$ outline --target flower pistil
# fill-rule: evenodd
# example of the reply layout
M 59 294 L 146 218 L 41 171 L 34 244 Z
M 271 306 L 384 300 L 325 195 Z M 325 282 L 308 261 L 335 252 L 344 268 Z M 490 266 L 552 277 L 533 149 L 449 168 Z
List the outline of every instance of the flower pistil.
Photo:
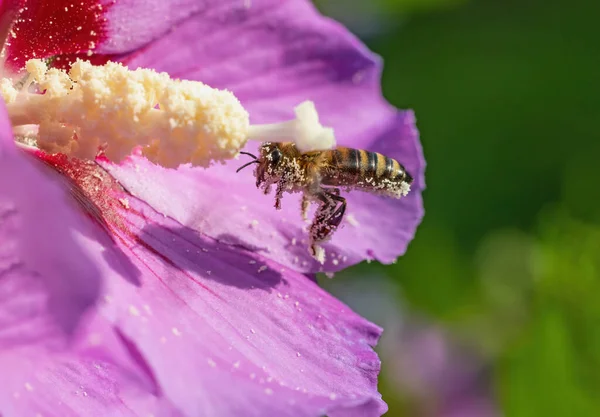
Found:
M 37 146 L 52 153 L 58 152 L 92 160 L 101 148 L 112 161 L 119 162 L 129 155 L 134 148 L 140 146 L 148 159 L 165 167 L 175 167 L 185 163 L 207 167 L 213 162 L 234 158 L 249 140 L 266 141 L 293 141 L 304 151 L 330 149 L 336 145 L 332 129 L 321 126 L 314 104 L 308 101 L 296 106 L 296 120 L 264 125 L 250 125 L 248 112 L 231 92 L 212 88 L 200 82 L 171 79 L 168 74 L 146 69 L 131 70 L 119 63 L 109 62 L 103 65 L 93 65 L 86 61 L 76 60 L 67 71 L 48 67 L 44 60 L 32 59 L 26 63 L 27 76 L 19 90 L 8 77 L 0 81 L 0 93 L 4 98 L 13 127 L 38 126 L 33 135 Z M 38 88 L 36 92 L 29 92 L 32 85 Z

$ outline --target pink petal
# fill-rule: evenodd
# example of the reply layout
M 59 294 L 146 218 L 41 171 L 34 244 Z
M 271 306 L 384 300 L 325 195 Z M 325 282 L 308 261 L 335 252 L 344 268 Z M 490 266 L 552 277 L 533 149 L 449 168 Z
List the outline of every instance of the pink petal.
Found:
M 14 146 L 11 129 L 4 108 L 0 108 L 0 242 L 0 333 L 0 346 L 26 343 L 30 339 L 42 338 L 48 333 L 72 332 L 84 311 L 94 303 L 99 293 L 100 273 L 97 264 L 87 251 L 81 249 L 81 242 L 93 236 L 95 231 L 89 227 L 89 222 L 70 204 L 64 191 L 42 171 L 42 165 L 36 166 Z M 97 251 L 101 249 L 100 243 L 94 243 L 95 246 Z
M 116 182 L 97 166 L 95 170 L 86 162 L 60 160 L 40 153 L 43 158 L 53 163 L 56 169 L 69 175 L 80 190 L 80 201 L 100 201 L 102 219 L 95 218 L 112 232 L 119 248 L 128 255 L 135 269 L 140 272 L 138 286 L 108 269 L 103 269 L 104 286 L 103 301 L 99 313 L 116 327 L 124 342 L 153 377 L 163 396 L 186 415 L 201 415 L 212 409 L 220 416 L 253 415 L 285 415 L 318 416 L 323 414 L 379 416 L 386 409 L 376 388 L 379 361 L 372 349 L 382 330 L 358 316 L 303 275 L 253 253 L 220 243 L 157 213 L 143 202 L 123 192 Z
M 120 0 L 116 2 L 109 3 L 106 14 L 106 41 L 99 44 L 96 52 L 103 54 L 121 54 L 143 47 L 148 43 L 160 37 L 177 25 L 179 21 L 183 20 L 192 15 L 201 13 L 208 7 L 219 5 L 223 7 L 231 7 L 233 3 L 240 3 L 229 0 L 206 0 L 202 1 L 192 0 Z
M 79 333 L 76 342 L 67 349 L 47 349 L 42 346 L 30 346 L 24 349 L 0 349 L 0 367 L 2 374 L 0 381 L 0 411 L 4 417 L 40 416 L 50 417 L 111 416 L 182 416 L 173 406 L 161 396 L 152 380 L 139 366 L 123 345 L 117 334 L 104 319 L 98 317 L 89 321 Z
M 33 415 L 55 416 L 108 415 L 179 415 L 169 403 L 156 395 L 152 380 L 125 348 L 122 341 L 109 322 L 94 315 L 91 308 L 100 294 L 100 281 L 107 273 L 121 280 L 124 274 L 134 283 L 138 271 L 116 250 L 113 241 L 83 214 L 81 208 L 65 190 L 73 191 L 68 180 L 58 176 L 41 162 L 15 147 L 8 121 L 2 108 L 0 130 L 0 311 L 0 412 L 3 417 Z
M 199 236 L 195 232 L 157 214 L 134 199 L 130 199 L 128 213 L 124 215 L 138 241 L 129 241 L 135 265 L 144 272 L 141 289 L 117 285 L 108 289 L 122 330 L 136 345 L 151 366 L 169 398 L 191 415 L 197 415 L 206 407 L 219 408 L 221 416 L 238 415 L 250 398 L 274 396 L 295 400 L 298 406 L 312 405 L 306 413 L 283 401 L 277 405 L 279 416 L 289 407 L 291 415 L 320 415 L 320 409 L 338 408 L 340 403 L 370 403 L 372 415 L 383 406 L 376 401 L 376 377 L 380 364 L 370 347 L 376 341 L 379 331 L 332 298 L 306 277 L 264 259 Z M 190 386 L 211 394 L 201 402 Z M 270 415 L 260 408 L 255 415 Z M 121 240 L 127 242 L 127 235 L 121 235 Z M 264 405 L 273 401 L 264 399 Z
M 330 255 L 325 270 L 337 270 L 367 258 L 390 262 L 405 251 L 423 214 L 421 192 L 424 187 L 424 162 L 412 112 L 398 112 L 382 99 L 380 89 L 380 60 L 339 25 L 323 18 L 306 1 L 253 0 L 247 9 L 240 1 L 238 6 L 209 7 L 181 23 L 176 29 L 124 59 L 132 67 L 143 66 L 169 72 L 172 76 L 200 80 L 212 86 L 234 91 L 249 111 L 253 123 L 287 120 L 292 117 L 293 107 L 306 99 L 315 101 L 323 123 L 334 127 L 340 145 L 382 152 L 399 160 L 416 179 L 409 197 L 396 201 L 358 192 L 348 194 L 350 219 L 325 247 Z M 273 208 L 273 198 L 256 190 L 250 169 L 235 175 L 235 170 L 242 162 L 236 161 L 206 170 L 183 167 L 176 171 L 165 171 L 139 158 L 121 166 L 104 165 L 131 193 L 146 201 L 156 210 L 214 238 L 255 250 L 299 271 L 314 271 L 320 268 L 309 255 L 299 209 L 299 195 L 286 195 L 280 212 Z M 256 146 L 249 145 L 247 150 L 254 151 Z

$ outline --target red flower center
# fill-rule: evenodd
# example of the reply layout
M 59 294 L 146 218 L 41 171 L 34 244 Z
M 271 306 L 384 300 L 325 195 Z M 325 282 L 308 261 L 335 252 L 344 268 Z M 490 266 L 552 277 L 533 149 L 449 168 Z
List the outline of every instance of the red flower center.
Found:
M 6 54 L 5 61 L 8 66 L 16 71 L 21 70 L 28 59 L 39 58 L 57 57 L 57 66 L 63 66 L 62 61 L 72 61 L 74 55 L 89 56 L 96 47 L 106 39 L 106 16 L 107 6 L 103 6 L 96 0 L 65 0 L 43 1 L 22 0 L 22 1 L 7 1 L 0 9 L 1 15 L 15 14 L 12 28 L 6 39 L 5 50 Z

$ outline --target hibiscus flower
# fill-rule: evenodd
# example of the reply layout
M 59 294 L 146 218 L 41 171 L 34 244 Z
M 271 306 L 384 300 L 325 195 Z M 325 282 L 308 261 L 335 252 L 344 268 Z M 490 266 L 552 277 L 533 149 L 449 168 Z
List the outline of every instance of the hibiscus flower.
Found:
M 382 331 L 319 288 L 310 275 L 318 271 L 332 272 L 370 257 L 389 263 L 404 252 L 422 215 L 423 162 L 412 113 L 396 111 L 382 99 L 379 88 L 380 62 L 341 26 L 322 17 L 305 1 L 256 0 L 188 2 L 162 1 L 4 2 L 0 4 L 0 34 L 5 34 L 3 92 L 26 93 L 31 83 L 56 89 L 31 99 L 20 113 L 10 102 L 0 116 L 0 353 L 0 416 L 152 415 L 157 416 L 333 416 L 379 416 L 387 409 L 376 388 L 379 361 L 372 349 Z M 312 100 L 323 124 L 334 128 L 338 144 L 382 152 L 401 161 L 415 178 L 410 195 L 398 202 L 367 194 L 348 195 L 349 222 L 324 246 L 329 256 L 322 266 L 306 251 L 306 235 L 295 196 L 285 196 L 282 211 L 275 211 L 272 201 L 256 189 L 251 172 L 235 174 L 239 160 L 203 168 L 186 164 L 174 170 L 147 160 L 144 146 L 121 160 L 106 149 L 106 156 L 93 157 L 69 147 L 61 126 L 32 118 L 31 102 L 50 99 L 62 84 L 70 92 L 73 86 L 56 70 L 42 71 L 40 65 L 24 67 L 30 58 L 48 59 L 52 68 L 70 68 L 78 57 L 97 65 L 112 61 L 168 73 L 171 79 L 198 80 L 215 89 L 233 91 L 254 125 L 292 120 L 297 104 Z M 90 114 L 80 117 L 79 139 L 92 137 L 85 128 Z M 113 131 L 120 138 L 143 138 L 143 132 Z M 117 121 L 108 119 L 93 132 L 108 132 Z M 62 153 L 50 153 L 52 136 Z M 249 143 L 244 150 L 254 152 L 257 146 Z

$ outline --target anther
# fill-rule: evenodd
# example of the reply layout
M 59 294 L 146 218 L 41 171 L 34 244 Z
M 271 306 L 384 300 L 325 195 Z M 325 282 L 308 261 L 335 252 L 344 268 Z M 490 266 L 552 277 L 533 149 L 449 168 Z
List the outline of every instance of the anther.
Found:
M 149 159 L 166 167 L 175 167 L 186 162 L 207 167 L 212 161 L 221 161 L 235 157 L 246 142 L 249 123 L 249 115 L 233 94 L 227 91 L 214 89 L 198 82 L 171 80 L 167 74 L 147 69 L 129 70 L 121 64 L 110 62 L 100 67 L 83 61 L 75 62 L 68 73 L 57 69 L 48 69 L 44 62 L 36 59 L 28 61 L 26 69 L 29 74 L 25 86 L 35 81 L 40 94 L 30 93 L 25 89 L 18 91 L 5 79 L 0 84 L 0 91 L 7 104 L 7 109 L 13 126 L 28 125 L 40 125 L 37 146 L 50 151 L 58 151 L 90 159 L 94 158 L 101 146 L 111 160 L 118 162 L 130 155 L 133 148 L 140 146 Z

